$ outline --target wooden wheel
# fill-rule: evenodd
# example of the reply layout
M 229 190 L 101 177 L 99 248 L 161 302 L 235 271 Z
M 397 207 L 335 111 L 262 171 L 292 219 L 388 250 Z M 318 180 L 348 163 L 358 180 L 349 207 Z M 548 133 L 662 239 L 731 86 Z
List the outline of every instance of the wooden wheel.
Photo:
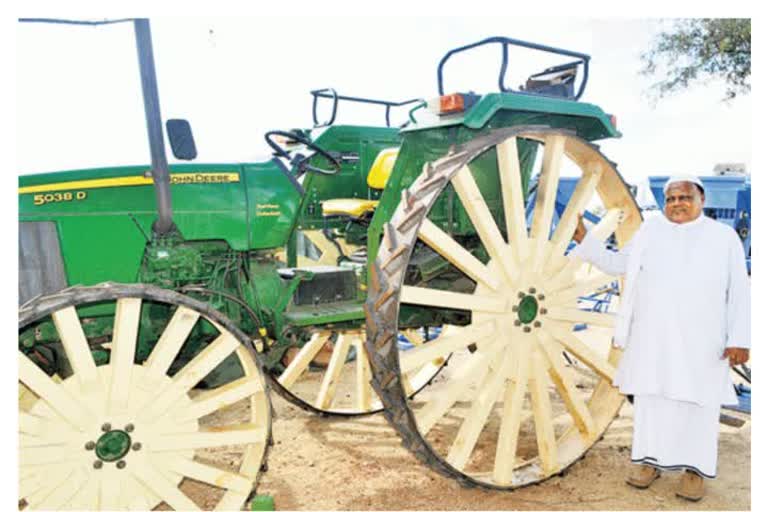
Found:
M 240 509 L 251 496 L 265 461 L 271 434 L 271 408 L 261 369 L 248 339 L 229 320 L 205 304 L 171 291 L 140 285 L 106 284 L 88 288 L 72 288 L 29 302 L 20 309 L 19 334 L 53 323 L 71 371 L 50 377 L 27 354 L 21 343 L 18 357 L 20 386 L 26 388 L 19 412 L 20 501 L 27 510 L 149 510 L 159 506 L 179 510 Z M 115 310 L 108 363 L 97 366 L 84 331 L 83 307 Z M 137 365 L 137 340 L 143 308 L 167 308 L 174 311 L 147 360 Z M 242 376 L 217 388 L 200 391 L 194 387 L 227 358 L 236 358 Z M 195 328 L 214 330 L 213 341 L 181 367 L 176 358 Z
M 334 415 L 351 416 L 380 412 L 383 407 L 371 385 L 371 371 L 369 361 L 364 349 L 365 332 L 359 328 L 342 330 L 316 330 L 302 347 L 289 353 L 285 369 L 273 375 L 276 390 L 292 402 L 307 410 L 317 413 Z M 445 361 L 437 357 L 406 373 L 403 381 L 409 396 L 413 396 L 426 386 L 441 369 Z M 403 329 L 400 334 L 401 339 L 405 340 L 413 346 L 419 346 L 431 341 L 433 335 L 421 329 Z
M 624 397 L 610 384 L 620 352 L 610 346 L 614 314 L 581 310 L 579 299 L 616 280 L 564 255 L 580 214 L 594 200 L 606 210 L 600 223 L 591 230 L 605 240 L 614 232 L 620 245 L 629 239 L 641 222 L 640 212 L 614 165 L 603 157 L 596 147 L 569 133 L 537 126 L 508 128 L 484 134 L 429 165 L 408 190 L 385 230 L 366 309 L 369 327 L 367 349 L 371 357 L 375 388 L 385 404 L 387 417 L 412 452 L 436 471 L 467 484 L 507 490 L 541 481 L 573 464 L 599 439 L 617 413 Z M 441 337 L 420 348 L 400 355 L 393 344 L 401 305 L 469 311 L 469 323 L 444 329 Z M 476 283 L 472 294 L 409 284 L 405 271 L 414 247 L 420 239 Z M 455 194 L 462 205 L 487 258 L 472 253 L 430 219 L 441 215 L 432 211 L 442 194 Z M 543 150 L 535 208 L 530 226 L 526 222 L 518 148 L 533 143 Z M 413 400 L 405 400 L 401 382 L 402 373 L 438 356 L 452 361 L 431 386 Z M 560 170 L 566 165 L 581 172 L 581 178 L 555 230 L 551 230 Z M 487 201 L 478 184 L 494 189 L 495 178 L 500 188 L 497 202 Z M 579 361 L 581 371 L 576 371 L 567 361 Z M 493 177 L 487 175 L 490 160 Z

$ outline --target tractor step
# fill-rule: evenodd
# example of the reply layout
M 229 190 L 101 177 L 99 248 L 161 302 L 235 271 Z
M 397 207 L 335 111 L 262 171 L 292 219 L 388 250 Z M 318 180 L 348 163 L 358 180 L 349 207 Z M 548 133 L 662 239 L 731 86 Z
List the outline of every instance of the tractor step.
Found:
M 361 302 L 346 302 L 344 303 L 320 304 L 316 305 L 294 306 L 284 315 L 287 322 L 294 325 L 303 326 L 332 323 L 357 320 L 364 321 L 365 317 Z

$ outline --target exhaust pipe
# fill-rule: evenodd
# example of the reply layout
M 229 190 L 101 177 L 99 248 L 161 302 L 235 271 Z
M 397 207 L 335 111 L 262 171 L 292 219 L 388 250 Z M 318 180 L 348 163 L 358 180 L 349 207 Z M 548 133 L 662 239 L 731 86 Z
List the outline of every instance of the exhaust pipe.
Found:
M 170 180 L 167 160 L 165 150 L 158 90 L 155 69 L 149 19 L 134 19 L 135 38 L 138 56 L 145 113 L 151 157 L 152 173 L 154 184 L 158 214 L 158 219 L 154 222 L 152 227 L 154 234 L 160 236 L 168 234 L 175 229 L 172 219 Z

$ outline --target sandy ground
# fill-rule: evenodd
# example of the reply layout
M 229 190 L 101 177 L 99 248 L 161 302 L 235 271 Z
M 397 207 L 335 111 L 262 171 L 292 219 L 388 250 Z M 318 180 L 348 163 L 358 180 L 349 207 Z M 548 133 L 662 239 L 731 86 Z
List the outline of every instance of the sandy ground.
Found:
M 509 492 L 465 488 L 425 467 L 400 444 L 399 438 L 381 415 L 350 419 L 321 418 L 300 410 L 273 393 L 273 403 L 276 415 L 273 425 L 275 444 L 269 456 L 269 471 L 265 474 L 259 487 L 259 494 L 272 494 L 278 510 L 557 510 L 750 510 L 750 459 L 751 421 L 739 428 L 721 425 L 718 478 L 707 482 L 707 495 L 701 502 L 691 503 L 677 498 L 674 493 L 679 473 L 666 473 L 649 490 L 639 491 L 623 483 L 628 464 L 632 427 L 632 406 L 625 402 L 620 414 L 600 441 L 562 477 L 557 476 L 536 485 Z M 732 416 L 750 417 L 729 412 Z

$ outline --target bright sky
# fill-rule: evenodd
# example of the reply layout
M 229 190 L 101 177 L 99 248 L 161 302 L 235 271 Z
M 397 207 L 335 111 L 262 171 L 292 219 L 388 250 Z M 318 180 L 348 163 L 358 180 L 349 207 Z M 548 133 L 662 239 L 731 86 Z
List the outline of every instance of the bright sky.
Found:
M 269 153 L 262 137 L 266 130 L 311 126 L 311 89 L 333 87 L 341 94 L 396 100 L 436 97 L 436 65 L 446 51 L 496 34 L 591 54 L 590 79 L 583 99 L 617 116 L 624 138 L 600 143 L 628 182 L 644 182 L 647 175 L 677 173 L 710 174 L 717 162 L 751 162 L 751 94 L 724 104 L 724 85 L 714 82 L 662 100 L 654 107 L 647 92 L 652 80 L 639 74 L 641 53 L 647 49 L 661 22 L 647 19 L 530 18 L 512 17 L 476 18 L 156 18 L 151 21 L 163 117 L 184 117 L 191 121 L 199 152 L 198 161 L 261 161 Z M 98 166 L 144 163 L 149 159 L 132 24 L 91 27 L 19 24 L 17 31 L 17 167 L 19 174 Z M 500 51 L 496 44 L 458 57 L 446 65 L 446 90 L 495 91 Z M 528 75 L 570 59 L 521 50 L 512 52 L 508 85 L 520 85 Z M 337 122 L 383 123 L 383 111 L 343 104 Z

